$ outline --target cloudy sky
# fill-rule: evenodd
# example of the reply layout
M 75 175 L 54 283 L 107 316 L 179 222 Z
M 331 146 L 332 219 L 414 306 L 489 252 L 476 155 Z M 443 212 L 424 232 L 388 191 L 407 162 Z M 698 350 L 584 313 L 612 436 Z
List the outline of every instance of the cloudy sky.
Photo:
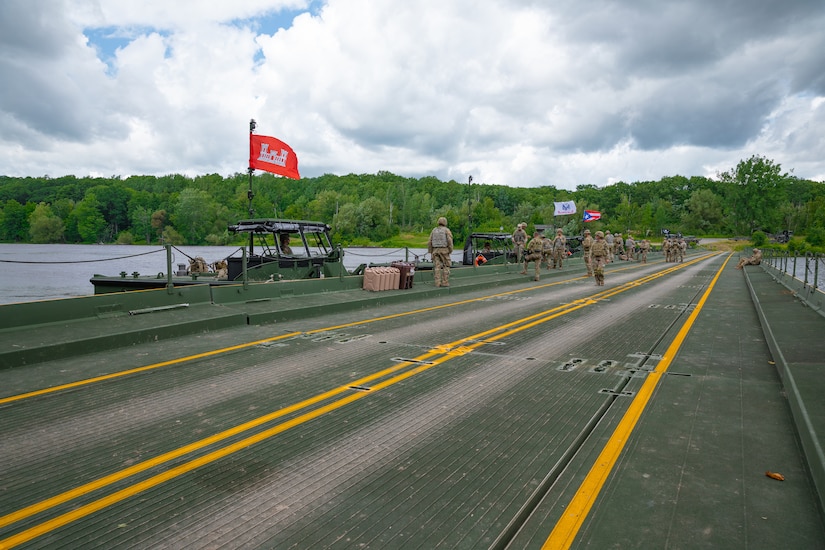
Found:
M 235 0 L 1 0 L 0 5 L 0 175 L 28 176 L 243 173 L 247 167 L 249 118 L 258 120 L 257 133 L 282 138 L 298 153 L 302 176 L 388 171 L 407 177 L 425 176 L 523 187 L 545 185 L 573 189 L 578 185 L 657 180 L 665 176 L 714 176 L 755 154 L 764 155 L 798 177 L 825 181 L 825 2 L 819 0 Z

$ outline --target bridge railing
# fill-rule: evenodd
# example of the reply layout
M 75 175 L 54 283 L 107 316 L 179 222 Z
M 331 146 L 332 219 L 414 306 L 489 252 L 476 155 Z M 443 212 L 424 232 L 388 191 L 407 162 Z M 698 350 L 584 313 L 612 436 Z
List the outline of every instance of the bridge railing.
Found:
M 775 250 L 766 250 L 763 256 L 762 267 L 779 282 L 792 291 L 794 295 L 810 307 L 825 316 L 825 254 L 817 253 L 794 254 L 787 251 Z
M 818 253 L 807 253 L 800 255 L 781 250 L 766 250 L 763 259 L 771 267 L 800 281 L 804 287 L 816 290 L 825 290 L 825 255 Z

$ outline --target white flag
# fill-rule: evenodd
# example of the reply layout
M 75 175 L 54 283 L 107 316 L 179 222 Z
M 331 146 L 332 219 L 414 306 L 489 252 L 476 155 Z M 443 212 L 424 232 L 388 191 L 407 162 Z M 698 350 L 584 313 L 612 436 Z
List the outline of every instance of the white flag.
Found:
M 558 202 L 554 202 L 555 208 L 554 216 L 574 214 L 576 213 L 576 207 L 574 201 L 570 201 Z

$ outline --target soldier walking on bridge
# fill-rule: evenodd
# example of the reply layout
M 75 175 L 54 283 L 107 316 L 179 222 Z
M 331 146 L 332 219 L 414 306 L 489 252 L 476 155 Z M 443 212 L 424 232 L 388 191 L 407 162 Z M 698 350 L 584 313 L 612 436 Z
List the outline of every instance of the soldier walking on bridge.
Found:
M 593 270 L 591 254 L 591 248 L 594 241 L 595 240 L 591 237 L 591 233 L 589 229 L 584 229 L 584 237 L 582 243 L 583 257 L 587 272 L 587 276 L 593 276 Z
M 608 229 L 605 235 L 605 240 L 608 250 L 608 254 L 607 261 L 612 263 L 614 256 L 615 250 L 615 246 L 614 237 Z
M 439 217 L 438 224 L 431 232 L 428 242 L 428 251 L 432 257 L 434 265 L 434 282 L 436 287 L 448 287 L 451 262 L 451 254 L 453 250 L 453 236 L 451 232 L 447 227 L 447 221 L 445 217 Z
M 541 232 L 535 230 L 533 237 L 529 242 L 525 251 L 523 269 L 521 274 L 527 274 L 527 267 L 530 261 L 535 261 L 535 268 L 534 281 L 540 281 L 540 269 L 542 264 L 543 252 L 543 241 Z
M 527 241 L 527 235 L 525 229 L 527 224 L 523 223 L 519 223 L 512 237 L 516 254 L 516 259 L 517 263 L 521 263 L 523 258 L 524 249 Z
M 628 258 L 625 254 L 624 241 L 621 233 L 614 233 L 614 254 L 618 259 L 625 260 Z
M 608 260 L 608 246 L 604 238 L 604 233 L 601 231 L 597 231 L 595 240 L 591 247 L 591 254 L 594 265 L 594 274 L 597 287 L 598 286 L 604 286 L 604 266 Z
M 628 260 L 636 260 L 636 242 L 629 233 L 628 236 L 625 240 L 625 247 Z
M 551 262 L 553 262 L 553 242 L 548 235 L 543 232 L 541 233 L 542 243 L 542 263 L 546 264 L 547 270 L 551 269 Z
M 564 237 L 562 229 L 556 229 L 556 235 L 553 241 L 553 268 L 562 268 L 563 259 L 566 253 L 566 238 Z
M 640 240 L 639 247 L 639 258 L 641 261 L 641 263 L 646 263 L 647 255 L 650 250 L 650 242 L 647 238 Z

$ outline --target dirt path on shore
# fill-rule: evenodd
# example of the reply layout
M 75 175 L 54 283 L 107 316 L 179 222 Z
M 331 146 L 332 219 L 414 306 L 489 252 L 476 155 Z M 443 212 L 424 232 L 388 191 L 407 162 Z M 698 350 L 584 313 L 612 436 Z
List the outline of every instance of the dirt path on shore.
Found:
M 719 238 L 701 238 L 699 242 L 700 246 L 713 250 L 731 252 L 740 249 L 748 244 L 750 241 Z

